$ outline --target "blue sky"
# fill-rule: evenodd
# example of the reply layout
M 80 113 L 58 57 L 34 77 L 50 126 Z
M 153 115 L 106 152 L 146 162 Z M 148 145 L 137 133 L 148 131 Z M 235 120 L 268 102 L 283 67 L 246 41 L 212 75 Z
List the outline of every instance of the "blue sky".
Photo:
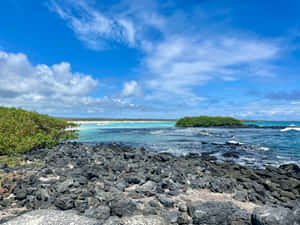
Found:
M 220 115 L 233 116 L 243 119 L 259 119 L 300 120 L 300 2 L 295 0 L 262 1 L 216 0 L 163 1 L 155 0 L 101 0 L 47 0 L 43 1 L 29 0 L 12 0 L 0 2 L 0 105 L 21 107 L 56 116 L 89 117 L 165 118 L 176 118 L 188 115 Z

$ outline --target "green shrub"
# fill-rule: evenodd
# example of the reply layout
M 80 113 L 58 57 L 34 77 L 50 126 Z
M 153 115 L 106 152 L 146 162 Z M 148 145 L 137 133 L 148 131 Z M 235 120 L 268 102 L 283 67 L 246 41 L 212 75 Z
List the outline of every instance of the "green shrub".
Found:
M 230 117 L 214 117 L 204 116 L 200 116 L 198 117 L 185 117 L 178 120 L 177 121 L 175 126 L 180 127 L 212 127 L 231 126 L 239 126 L 243 125 L 243 122 L 240 120 Z
M 76 126 L 76 125 L 72 123 L 68 123 L 67 121 L 48 116 L 49 115 L 42 115 L 36 112 L 31 112 L 18 108 L 12 108 L 0 107 L 0 155 L 9 154 L 15 154 L 23 152 L 28 151 L 34 148 L 45 147 L 51 147 L 59 142 L 77 138 L 77 134 L 72 131 L 65 131 L 65 128 L 69 127 Z

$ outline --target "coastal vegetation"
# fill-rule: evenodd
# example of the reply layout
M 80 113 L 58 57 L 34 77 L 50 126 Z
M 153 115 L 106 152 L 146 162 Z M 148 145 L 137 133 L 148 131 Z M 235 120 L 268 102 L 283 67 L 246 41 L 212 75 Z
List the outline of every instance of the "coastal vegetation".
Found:
M 57 143 L 71 139 L 77 138 L 77 134 L 73 131 L 66 131 L 65 128 L 76 126 L 75 124 L 67 122 L 66 120 L 54 118 L 47 115 L 43 115 L 36 112 L 32 112 L 26 111 L 20 108 L 12 108 L 0 107 L 0 155 L 7 155 L 21 153 L 35 148 L 46 147 L 51 147 L 57 144 Z
M 196 117 L 185 117 L 180 119 L 176 121 L 176 127 L 211 127 L 238 126 L 242 126 L 243 124 L 243 122 L 242 121 L 232 117 L 223 117 L 219 116 L 215 117 L 203 116 L 200 116 Z

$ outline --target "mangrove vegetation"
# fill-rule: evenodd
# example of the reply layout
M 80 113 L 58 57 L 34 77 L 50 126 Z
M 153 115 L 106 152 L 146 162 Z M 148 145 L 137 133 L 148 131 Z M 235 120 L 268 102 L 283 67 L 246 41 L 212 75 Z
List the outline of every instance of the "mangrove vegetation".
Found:
M 243 126 L 243 122 L 240 120 L 230 117 L 223 117 L 219 116 L 215 117 L 203 116 L 200 116 L 196 117 L 185 117 L 180 119 L 176 121 L 176 127 L 230 127 Z
M 60 142 L 68 140 L 77 138 L 77 134 L 73 131 L 66 131 L 65 128 L 76 126 L 76 125 L 65 120 L 61 119 L 54 118 L 47 115 L 43 115 L 36 112 L 32 112 L 26 111 L 20 108 L 12 108 L 0 107 L 0 155 L 7 155 L 21 153 L 36 148 L 47 147 L 51 147 L 55 145 Z

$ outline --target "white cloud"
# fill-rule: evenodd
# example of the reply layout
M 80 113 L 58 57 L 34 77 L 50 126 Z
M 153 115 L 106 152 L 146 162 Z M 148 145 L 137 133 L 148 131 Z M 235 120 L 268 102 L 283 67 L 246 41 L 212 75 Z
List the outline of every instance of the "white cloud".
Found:
M 144 101 L 158 102 L 169 105 L 183 103 L 190 106 L 196 106 L 209 99 L 200 95 L 202 85 L 211 84 L 212 89 L 214 81 L 231 82 L 238 80 L 251 79 L 255 77 L 273 78 L 277 76 L 273 60 L 279 58 L 282 50 L 280 43 L 275 41 L 247 35 L 248 31 L 236 30 L 226 25 L 226 17 L 222 22 L 220 31 L 219 24 L 205 19 L 210 17 L 209 13 L 201 17 L 195 17 L 205 20 L 196 22 L 192 15 L 180 10 L 169 9 L 165 11 L 158 7 L 165 4 L 159 4 L 155 1 L 147 1 L 131 0 L 122 0 L 108 9 L 104 7 L 98 8 L 94 5 L 81 0 L 52 0 L 52 9 L 64 19 L 79 38 L 91 48 L 96 50 L 103 49 L 112 42 L 124 43 L 129 46 L 137 48 L 141 52 L 140 67 L 141 75 L 139 84 L 135 81 L 126 82 L 121 93 L 121 97 L 139 96 L 143 87 Z M 250 111 L 245 108 L 243 116 Z M 198 14 L 200 7 L 195 10 Z M 205 14 L 205 10 L 199 11 Z M 167 13 L 161 14 L 162 10 Z
M 30 62 L 25 54 L 19 53 L 17 54 L 0 51 L 0 105 L 12 107 L 23 107 L 27 109 L 36 110 L 41 112 L 61 115 L 67 113 L 75 115 L 81 112 L 85 114 L 89 111 L 92 112 L 103 112 L 111 110 L 128 109 L 138 109 L 138 106 L 125 102 L 121 99 L 113 99 L 106 97 L 102 98 L 92 97 L 88 96 L 98 89 L 98 81 L 92 78 L 92 76 L 71 71 L 70 63 L 64 62 L 50 66 L 43 64 L 34 66 Z
M 94 90 L 98 85 L 98 81 L 93 79 L 91 76 L 79 73 L 72 73 L 71 68 L 69 63 L 64 62 L 50 66 L 42 64 L 35 66 L 31 65 L 26 55 L 21 53 L 15 54 L 3 52 L 0 52 L 0 91 L 9 91 L 15 95 L 33 94 L 38 93 L 45 96 L 58 95 L 67 95 L 78 96 L 87 94 Z
M 256 76 L 269 76 L 272 72 L 267 73 L 268 66 L 268 62 L 278 56 L 279 48 L 277 45 L 271 42 L 257 40 L 249 38 L 237 38 L 222 36 L 217 38 L 203 39 L 196 36 L 187 36 L 182 35 L 174 37 L 168 35 L 165 40 L 158 44 L 154 47 L 146 51 L 147 55 L 144 59 L 144 63 L 148 71 L 153 74 L 152 78 L 147 78 L 146 83 L 153 93 L 148 98 L 150 99 L 161 98 L 162 94 L 168 101 L 171 99 L 188 102 L 191 106 L 205 100 L 205 98 L 195 95 L 195 88 L 199 88 L 203 85 L 217 79 L 229 82 L 247 77 Z M 261 74 L 262 67 L 265 69 Z M 258 68 L 257 64 L 261 65 Z
M 54 11 L 63 19 L 64 19 L 75 33 L 78 38 L 82 41 L 90 48 L 95 50 L 99 50 L 107 48 L 106 41 L 113 40 L 117 42 L 129 44 L 127 45 L 131 46 L 135 46 L 135 34 L 136 32 L 134 26 L 130 21 L 125 18 L 119 18 L 113 17 L 106 15 L 90 6 L 84 1 L 80 0 L 76 1 L 70 1 L 62 2 L 62 4 L 58 4 L 57 0 L 51 0 L 50 8 Z
M 222 38 L 207 40 L 200 40 L 182 36 L 177 38 L 170 38 L 159 44 L 155 49 L 150 51 L 145 61 L 150 71 L 157 75 L 154 80 L 149 81 L 149 85 L 153 87 L 156 86 L 159 88 L 163 87 L 171 91 L 174 91 L 189 86 L 193 86 L 200 85 L 214 78 L 219 78 L 225 80 L 233 80 L 235 75 L 240 73 L 241 67 L 247 67 L 254 63 L 275 58 L 279 50 L 277 46 L 271 43 L 263 42 L 250 39 L 243 39 L 223 37 Z
M 130 82 L 125 82 L 124 85 L 121 95 L 121 96 L 126 97 L 136 96 L 135 97 L 141 96 L 142 92 L 140 87 L 136 81 L 128 81 Z

